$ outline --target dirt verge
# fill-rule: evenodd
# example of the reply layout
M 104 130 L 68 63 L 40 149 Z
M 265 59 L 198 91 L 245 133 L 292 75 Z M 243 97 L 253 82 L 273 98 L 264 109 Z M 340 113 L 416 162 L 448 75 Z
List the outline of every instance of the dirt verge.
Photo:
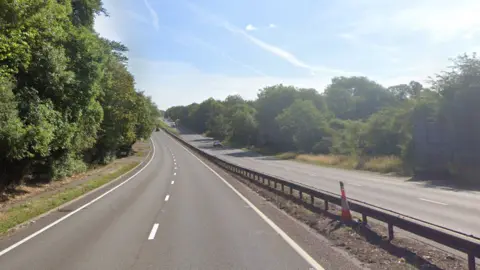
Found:
M 32 186 L 20 186 L 1 195 L 3 200 L 0 204 L 0 235 L 4 234 L 24 223 L 53 209 L 79 197 L 106 184 L 129 171 L 142 162 L 148 155 L 151 146 L 149 141 L 141 141 L 134 144 L 134 154 L 130 156 L 116 160 L 105 166 L 90 170 L 83 174 L 77 175 L 58 181 L 51 182 L 51 183 Z
M 364 226 L 361 222 L 356 222 L 349 226 L 344 225 L 340 220 L 340 207 L 331 204 L 328 211 L 322 212 L 315 210 L 307 203 L 299 199 L 294 201 L 286 198 L 282 191 L 267 187 L 233 174 L 229 173 L 267 200 L 272 202 L 285 212 L 306 224 L 331 241 L 333 245 L 351 254 L 365 266 L 372 269 L 468 269 L 467 263 L 464 259 L 419 241 L 397 234 L 394 240 L 388 242 L 387 231 L 386 227 L 369 220 L 369 225 Z M 323 210 L 323 202 L 315 200 L 315 206 Z

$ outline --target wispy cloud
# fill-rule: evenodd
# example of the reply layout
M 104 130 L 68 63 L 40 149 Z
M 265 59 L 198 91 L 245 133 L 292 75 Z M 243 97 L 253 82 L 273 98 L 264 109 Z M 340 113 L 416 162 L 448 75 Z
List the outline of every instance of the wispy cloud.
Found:
M 268 27 L 271 28 L 277 28 L 277 25 L 272 23 L 270 23 Z
M 238 27 L 233 25 L 229 22 L 210 12 L 192 3 L 188 4 L 189 9 L 204 19 L 218 26 L 222 27 L 228 31 L 235 34 L 239 34 L 255 45 L 264 50 L 286 61 L 296 67 L 303 68 L 309 71 L 312 75 L 316 75 L 317 72 L 324 72 L 334 74 L 341 74 L 345 75 L 350 74 L 358 74 L 360 73 L 346 71 L 332 68 L 308 64 L 298 58 L 293 54 L 279 47 L 259 39 L 249 34 L 244 30 Z
M 144 0 L 144 3 L 150 14 L 152 20 L 152 24 L 154 28 L 158 31 L 160 29 L 159 20 L 158 16 L 156 12 L 152 7 L 148 1 L 149 0 Z
M 175 39 L 180 43 L 186 46 L 192 46 L 201 47 L 214 53 L 219 55 L 224 58 L 246 69 L 251 71 L 256 74 L 263 77 L 268 77 L 268 75 L 254 67 L 250 65 L 244 63 L 238 60 L 220 48 L 208 42 L 193 35 L 189 34 L 183 34 L 177 31 L 175 33 L 171 32 L 177 37 Z
M 243 36 L 252 43 L 257 46 L 266 51 L 275 55 L 288 62 L 294 66 L 306 69 L 310 71 L 310 73 L 314 75 L 318 72 L 323 72 L 344 74 L 353 73 L 342 70 L 325 67 L 307 64 L 307 63 L 299 59 L 293 54 L 272 44 L 270 44 L 253 36 L 233 25 L 226 21 L 223 23 L 223 27 L 230 32 L 239 34 Z
M 248 24 L 245 28 L 246 31 L 253 31 L 257 30 L 257 28 L 251 24 Z

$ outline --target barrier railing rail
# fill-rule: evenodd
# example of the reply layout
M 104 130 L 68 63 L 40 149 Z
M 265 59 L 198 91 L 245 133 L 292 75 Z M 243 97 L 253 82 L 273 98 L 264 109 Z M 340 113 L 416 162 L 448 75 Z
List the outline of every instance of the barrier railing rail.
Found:
M 430 240 L 459 251 L 466 253 L 468 257 L 468 270 L 476 270 L 475 258 L 480 258 L 480 242 L 476 239 L 448 231 L 436 225 L 424 223 L 417 219 L 410 219 L 399 214 L 393 214 L 371 205 L 366 205 L 356 201 L 349 201 L 350 210 L 358 213 L 362 215 L 362 222 L 366 225 L 368 216 L 387 224 L 388 228 L 388 240 L 394 239 L 394 226 L 403 230 Z M 168 134 L 186 146 L 207 159 L 225 169 L 235 174 L 264 185 L 270 189 L 281 190 L 285 196 L 290 196 L 295 199 L 299 199 L 293 194 L 296 193 L 302 202 L 307 203 L 321 211 L 327 211 L 330 204 L 341 205 L 341 197 L 336 194 L 320 190 L 297 183 L 259 172 L 239 166 L 207 153 L 185 141 L 180 137 L 166 129 L 163 130 Z M 324 210 L 314 206 L 315 199 L 323 200 Z

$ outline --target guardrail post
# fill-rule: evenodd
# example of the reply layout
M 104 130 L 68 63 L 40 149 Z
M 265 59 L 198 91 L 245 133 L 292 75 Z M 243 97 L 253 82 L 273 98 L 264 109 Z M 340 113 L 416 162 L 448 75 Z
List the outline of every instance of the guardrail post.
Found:
M 293 195 L 293 189 L 290 185 L 289 190 L 289 194 L 292 195 Z
M 362 224 L 365 225 L 367 224 L 367 215 L 363 214 L 362 215 Z
M 327 211 L 329 210 L 329 202 L 326 200 L 324 200 L 324 210 Z
M 303 200 L 303 192 L 301 191 L 299 191 L 299 197 L 302 202 Z
M 282 182 L 281 187 L 282 193 L 285 193 L 284 187 L 285 187 L 283 183 Z
M 312 195 L 310 195 L 310 201 L 313 206 L 314 204 L 314 196 Z
M 394 232 L 393 225 L 394 224 L 388 223 L 388 237 L 389 241 L 393 240 L 394 236 Z
M 468 269 L 471 270 L 475 270 L 476 268 L 475 256 L 472 254 L 468 254 Z

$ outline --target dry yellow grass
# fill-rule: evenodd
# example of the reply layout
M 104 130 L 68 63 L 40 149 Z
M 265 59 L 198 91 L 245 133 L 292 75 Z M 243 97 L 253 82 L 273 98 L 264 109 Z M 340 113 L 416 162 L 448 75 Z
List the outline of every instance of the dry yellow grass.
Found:
M 370 171 L 385 173 L 395 172 L 396 173 L 402 173 L 403 169 L 403 165 L 402 161 L 399 157 L 393 156 L 384 156 L 382 157 L 375 157 L 368 160 L 364 164 L 362 169 Z
M 355 158 L 350 156 L 336 155 L 318 155 L 303 154 L 296 156 L 295 160 L 302 162 L 319 165 L 337 167 L 349 169 L 353 169 L 357 167 L 358 162 Z
M 398 157 L 394 156 L 385 156 L 369 158 L 363 158 L 364 162 L 360 162 L 360 158 L 352 156 L 340 155 L 322 155 L 302 154 L 298 154 L 290 152 L 279 154 L 276 156 L 283 159 L 289 159 L 310 164 L 348 169 L 364 170 L 383 173 L 390 173 L 405 174 L 402 160 Z
M 297 153 L 291 152 L 284 152 L 286 153 L 281 153 L 276 155 L 277 158 L 282 159 L 295 159 L 298 155 Z

